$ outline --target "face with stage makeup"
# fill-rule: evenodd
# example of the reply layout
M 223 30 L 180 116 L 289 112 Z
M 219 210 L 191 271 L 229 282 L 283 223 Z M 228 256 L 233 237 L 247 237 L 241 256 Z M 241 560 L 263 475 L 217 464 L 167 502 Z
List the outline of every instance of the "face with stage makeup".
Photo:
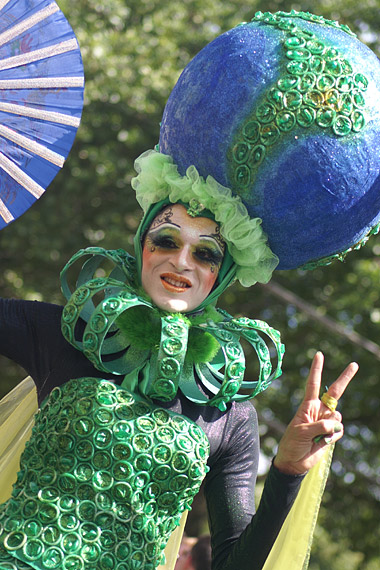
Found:
M 221 237 L 217 223 L 211 219 L 204 217 L 190 217 L 182 204 L 174 204 L 167 207 L 156 216 L 146 234 L 143 247 L 142 280 L 142 285 L 144 289 L 158 307 L 169 312 L 189 312 L 198 307 L 211 291 L 215 283 L 224 255 L 225 245 Z

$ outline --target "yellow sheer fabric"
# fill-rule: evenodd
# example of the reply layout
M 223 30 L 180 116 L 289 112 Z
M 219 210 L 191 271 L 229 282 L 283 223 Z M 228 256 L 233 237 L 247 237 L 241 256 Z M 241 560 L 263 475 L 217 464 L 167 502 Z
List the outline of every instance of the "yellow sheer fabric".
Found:
M 295 502 L 268 557 L 263 570 L 307 570 L 313 532 L 332 457 L 333 447 L 329 446 L 324 457 L 308 474 L 301 485 L 301 489 Z M 33 424 L 33 417 L 37 409 L 37 400 L 35 387 L 32 380 L 29 376 L 0 401 L 0 504 L 9 498 L 19 465 L 20 456 L 29 437 Z M 185 512 L 180 525 L 172 535 L 165 550 L 166 564 L 159 566 L 157 570 L 173 570 L 174 568 L 186 520 Z
M 315 467 L 311 469 L 303 481 L 297 498 L 273 546 L 262 570 L 307 570 L 309 561 L 310 551 L 314 530 L 318 515 L 320 504 L 324 490 L 331 462 L 334 446 L 328 446 L 324 456 Z
M 20 456 L 25 446 L 25 442 L 29 439 L 33 423 L 33 419 L 37 409 L 37 397 L 35 387 L 31 378 L 27 377 L 15 388 L 0 401 L 0 504 L 4 502 L 9 498 L 19 465 Z

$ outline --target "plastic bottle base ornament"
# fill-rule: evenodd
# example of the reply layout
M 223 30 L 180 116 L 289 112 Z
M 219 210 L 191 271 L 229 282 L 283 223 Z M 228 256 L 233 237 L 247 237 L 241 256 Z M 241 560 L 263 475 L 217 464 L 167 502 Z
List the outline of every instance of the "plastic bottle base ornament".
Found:
M 179 523 L 182 512 L 189 507 L 208 469 L 209 443 L 202 429 L 187 418 L 154 405 L 107 380 L 96 378 L 78 378 L 54 389 L 42 404 L 30 439 L 21 457 L 20 470 L 11 498 L 0 509 L 0 565 L 4 570 L 15 566 L 2 566 L 13 561 L 17 569 L 24 569 L 24 563 L 36 568 L 89 570 L 93 568 L 122 568 L 127 559 L 135 562 L 131 567 L 154 570 L 160 562 L 168 537 Z

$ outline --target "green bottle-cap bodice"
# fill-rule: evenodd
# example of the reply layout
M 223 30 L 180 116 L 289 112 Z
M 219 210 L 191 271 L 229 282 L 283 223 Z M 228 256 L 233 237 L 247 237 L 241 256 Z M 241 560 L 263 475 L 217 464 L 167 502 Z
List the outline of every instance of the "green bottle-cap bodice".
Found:
M 32 435 L 21 458 L 20 469 L 11 497 L 0 509 L 0 542 L 9 554 L 37 569 L 92 570 L 153 570 L 160 563 L 165 546 L 183 511 L 189 508 L 207 470 L 206 462 L 209 454 L 209 443 L 201 428 L 185 417 L 156 406 L 109 381 L 95 378 L 81 378 L 54 389 L 41 406 Z

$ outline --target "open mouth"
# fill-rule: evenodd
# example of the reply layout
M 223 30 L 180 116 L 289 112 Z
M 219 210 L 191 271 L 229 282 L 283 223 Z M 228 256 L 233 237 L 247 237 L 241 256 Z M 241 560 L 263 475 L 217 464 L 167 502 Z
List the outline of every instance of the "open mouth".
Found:
M 160 275 L 161 281 L 165 289 L 172 292 L 184 292 L 192 286 L 191 282 L 186 278 L 182 276 L 177 275 L 173 273 L 165 273 Z

